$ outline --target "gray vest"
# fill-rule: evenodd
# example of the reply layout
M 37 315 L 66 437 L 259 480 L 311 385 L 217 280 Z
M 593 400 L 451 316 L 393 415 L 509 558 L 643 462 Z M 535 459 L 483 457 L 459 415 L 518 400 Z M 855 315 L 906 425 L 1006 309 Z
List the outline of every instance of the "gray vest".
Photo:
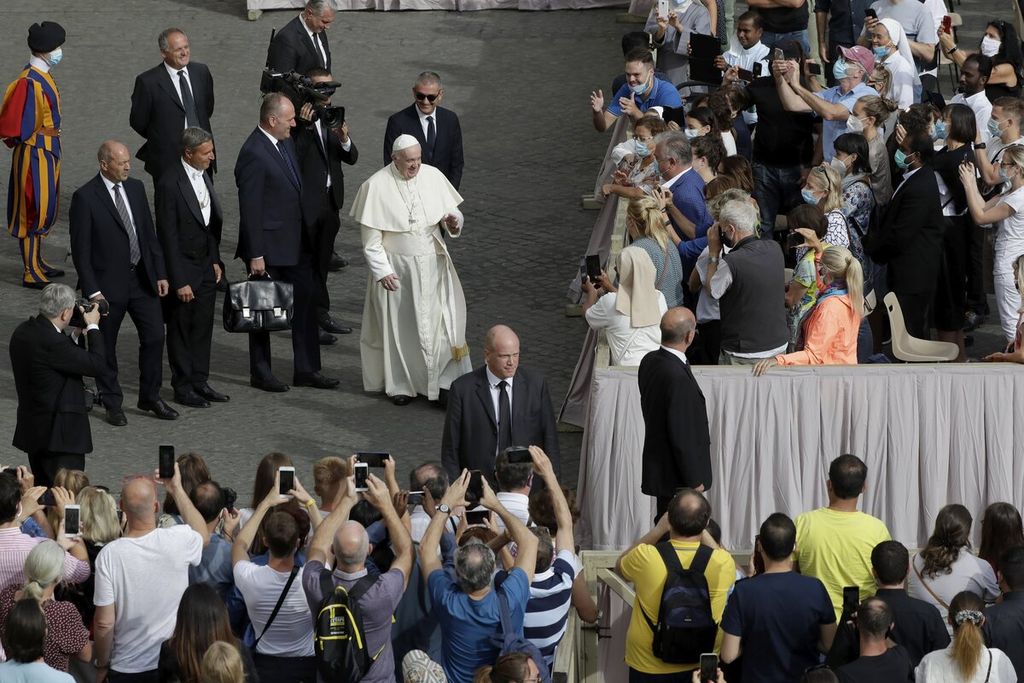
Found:
M 721 325 L 721 347 L 727 351 L 743 353 L 756 353 L 779 348 L 787 343 L 789 336 L 786 320 L 784 268 L 784 256 L 776 241 L 748 237 L 743 240 L 728 254 L 723 256 L 732 274 L 732 283 L 720 299 Z

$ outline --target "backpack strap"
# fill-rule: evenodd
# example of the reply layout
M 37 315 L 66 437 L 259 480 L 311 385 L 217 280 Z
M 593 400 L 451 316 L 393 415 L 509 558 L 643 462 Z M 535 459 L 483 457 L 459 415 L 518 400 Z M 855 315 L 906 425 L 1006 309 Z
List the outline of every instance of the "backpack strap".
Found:
M 368 574 L 362 577 L 353 585 L 351 589 L 347 591 L 349 600 L 351 602 L 357 602 L 376 582 L 377 578 Z
M 299 566 L 293 566 L 289 577 L 279 597 L 275 606 L 259 636 L 255 639 L 252 648 L 255 653 L 258 644 L 269 628 L 275 619 L 279 612 L 294 580 L 299 570 Z
M 498 589 L 494 589 L 497 594 L 498 602 L 499 616 L 503 637 L 506 643 L 515 636 L 511 620 L 510 609 L 505 592 Z

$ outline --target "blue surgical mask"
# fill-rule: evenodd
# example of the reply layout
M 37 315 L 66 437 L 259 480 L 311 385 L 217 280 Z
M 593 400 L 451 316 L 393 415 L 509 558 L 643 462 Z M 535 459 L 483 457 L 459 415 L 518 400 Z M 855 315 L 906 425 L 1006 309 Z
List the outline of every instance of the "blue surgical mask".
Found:
M 846 62 L 842 59 L 838 59 L 833 65 L 833 75 L 835 79 L 840 80 L 846 78 L 847 74 L 847 67 Z
M 814 192 L 806 188 L 801 190 L 801 195 L 804 202 L 811 205 L 819 205 L 819 199 L 815 196 Z
M 935 122 L 934 127 L 933 140 L 942 140 L 946 139 L 948 132 L 947 123 L 946 125 L 945 121 L 940 120 Z
M 52 67 L 57 65 L 61 62 L 62 58 L 62 47 L 57 47 L 56 49 L 48 54 L 45 59 L 48 65 Z
M 650 153 L 650 149 L 646 143 L 640 141 L 636 141 L 634 146 L 636 155 L 643 158 L 647 157 Z
M 894 155 L 894 161 L 897 167 L 902 170 L 906 170 L 909 166 L 909 163 L 907 159 L 908 155 L 905 154 L 901 149 L 897 149 Z
M 638 96 L 642 95 L 648 90 L 648 85 L 646 81 L 635 85 L 631 85 L 630 88 L 633 93 Z
M 889 48 L 885 46 L 876 46 L 871 49 L 874 55 L 877 60 L 883 60 L 888 56 L 889 52 Z
M 692 140 L 700 136 L 697 130 L 689 128 L 684 129 L 685 134 L 688 139 Z
M 1000 137 L 1001 130 L 1000 123 L 996 120 L 990 118 L 987 125 L 987 130 L 991 137 L 996 138 Z

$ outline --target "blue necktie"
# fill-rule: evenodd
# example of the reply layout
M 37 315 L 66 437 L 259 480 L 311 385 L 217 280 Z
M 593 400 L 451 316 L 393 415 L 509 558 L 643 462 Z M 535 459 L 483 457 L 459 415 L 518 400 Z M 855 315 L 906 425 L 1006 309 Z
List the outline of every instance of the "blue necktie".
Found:
M 283 145 L 283 141 L 278 141 L 276 147 L 283 158 L 288 169 L 291 174 L 293 179 L 298 186 L 300 183 L 297 171 L 286 149 Z

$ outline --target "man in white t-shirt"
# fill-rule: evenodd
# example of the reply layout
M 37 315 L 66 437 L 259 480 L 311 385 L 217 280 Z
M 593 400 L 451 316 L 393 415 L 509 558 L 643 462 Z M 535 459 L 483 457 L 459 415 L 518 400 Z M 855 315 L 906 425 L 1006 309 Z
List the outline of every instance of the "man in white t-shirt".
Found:
M 94 662 L 98 669 L 97 682 L 124 680 L 156 682 L 161 642 L 171 637 L 175 624 L 178 605 L 189 581 L 188 568 L 200 564 L 203 549 L 211 539 L 206 524 L 182 487 L 179 469 L 175 463 L 173 479 L 160 481 L 171 495 L 185 524 L 164 529 L 155 527 L 160 507 L 154 480 L 148 477 L 137 477 L 126 481 L 121 494 L 121 506 L 126 520 L 126 531 L 122 537 L 104 546 L 95 562 L 95 591 Z
M 316 665 L 313 642 L 313 621 L 298 574 L 300 569 L 295 560 L 295 553 L 303 542 L 296 519 L 290 512 L 274 507 L 288 502 L 294 495 L 294 490 L 287 495 L 279 494 L 279 473 L 271 490 L 254 511 L 249 521 L 237 534 L 232 549 L 232 559 L 235 584 L 242 596 L 257 640 L 254 660 L 260 680 L 278 683 L 316 683 Z M 270 555 L 265 565 L 259 565 L 249 560 L 248 552 L 258 532 Z M 283 594 L 281 606 L 271 621 L 271 616 Z M 315 511 L 315 503 L 310 499 L 307 504 Z

